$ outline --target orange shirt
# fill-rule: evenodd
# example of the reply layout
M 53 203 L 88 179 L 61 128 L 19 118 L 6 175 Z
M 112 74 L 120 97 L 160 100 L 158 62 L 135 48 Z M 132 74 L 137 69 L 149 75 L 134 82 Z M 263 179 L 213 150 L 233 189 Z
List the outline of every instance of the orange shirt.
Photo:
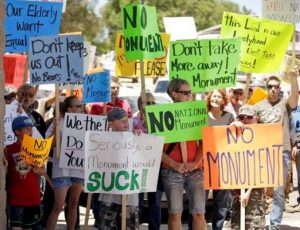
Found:
M 187 148 L 187 162 L 193 162 L 195 159 L 197 155 L 197 151 L 198 147 L 197 145 L 197 141 L 188 141 L 186 142 Z M 168 154 L 171 158 L 177 162 L 183 162 L 181 150 L 179 141 L 174 147 L 172 151 Z M 163 151 L 165 154 L 171 144 L 165 144 L 163 150 Z M 168 168 L 170 168 L 170 165 L 164 163 L 163 166 L 163 167 Z

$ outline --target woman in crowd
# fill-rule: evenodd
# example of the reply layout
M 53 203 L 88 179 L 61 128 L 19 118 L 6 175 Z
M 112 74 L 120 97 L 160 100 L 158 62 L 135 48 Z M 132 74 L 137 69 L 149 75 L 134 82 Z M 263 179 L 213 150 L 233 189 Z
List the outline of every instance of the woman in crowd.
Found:
M 207 98 L 208 120 L 208 126 L 215 126 L 228 125 L 234 122 L 234 117 L 231 113 L 224 111 L 224 109 L 228 102 L 228 99 L 225 90 L 220 90 L 215 90 L 208 93 Z M 213 195 L 214 209 L 212 221 L 212 226 L 213 230 L 222 230 L 224 222 L 229 212 L 231 206 L 232 198 L 231 190 L 213 190 Z
M 202 155 L 202 145 L 197 141 L 188 141 L 184 142 L 180 142 L 169 144 L 165 144 L 162 157 L 163 166 L 162 173 L 162 180 L 168 203 L 169 216 L 168 223 L 169 229 L 175 230 L 176 229 L 182 229 L 181 220 L 181 216 L 183 208 L 183 194 L 184 188 L 187 193 L 189 200 L 189 210 L 192 215 L 193 222 L 192 225 L 193 229 L 206 229 L 206 223 L 204 215 L 205 211 L 205 194 L 203 182 L 203 170 L 201 169 Z M 172 100 L 176 103 L 193 100 L 190 87 L 187 81 L 180 79 L 173 79 L 168 86 L 168 93 Z M 187 161 L 185 163 L 181 154 L 184 152 L 184 144 L 186 148 Z
M 147 220 L 149 224 L 148 228 L 150 229 L 148 230 L 159 230 L 160 228 L 161 216 L 161 210 L 160 203 L 162 195 L 162 191 L 157 191 L 155 192 L 149 192 L 147 193 L 148 205 L 149 209 L 148 210 L 148 216 Z M 138 111 L 137 115 L 133 117 L 133 128 L 135 129 L 142 130 L 144 134 L 145 133 L 148 133 L 146 123 L 146 119 L 145 108 L 143 105 L 142 97 L 140 96 L 137 103 L 139 111 Z M 146 96 L 145 106 L 150 105 L 154 105 L 155 103 L 155 99 L 152 93 L 150 92 L 146 92 L 145 96 Z M 140 193 L 139 196 L 139 205 L 140 210 L 142 210 L 144 203 L 144 193 Z
M 83 188 L 84 177 L 83 170 L 69 169 L 63 168 L 59 168 L 59 159 L 54 158 L 52 174 L 52 183 L 54 191 L 54 205 L 51 213 L 48 218 L 47 227 L 48 230 L 54 230 L 60 213 L 65 203 L 65 199 L 69 190 L 69 195 L 67 203 L 68 208 L 67 221 L 67 230 L 74 230 L 77 216 L 77 208 L 79 200 L 80 194 Z M 61 115 L 60 124 L 61 136 L 62 138 L 62 130 L 64 122 L 64 117 L 65 113 L 82 113 L 82 105 L 80 100 L 75 96 L 70 96 L 64 99 L 62 109 L 63 107 L 63 112 Z M 55 133 L 54 126 L 54 122 L 48 129 L 49 133 Z

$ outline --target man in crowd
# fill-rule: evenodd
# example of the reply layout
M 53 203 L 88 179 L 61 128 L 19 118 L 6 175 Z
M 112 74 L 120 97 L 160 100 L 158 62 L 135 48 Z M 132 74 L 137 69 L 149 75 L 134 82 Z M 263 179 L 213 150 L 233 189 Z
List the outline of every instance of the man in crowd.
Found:
M 299 95 L 298 94 L 299 89 L 297 81 L 298 74 L 299 76 L 298 70 L 293 70 L 289 72 L 291 83 L 291 93 L 288 98 L 280 97 L 280 81 L 278 77 L 274 76 L 269 77 L 266 82 L 266 86 L 268 97 L 255 105 L 255 109 L 259 118 L 259 123 L 281 123 L 283 130 L 283 186 L 279 187 L 273 189 L 273 204 L 270 217 L 270 230 L 279 229 L 282 219 L 285 202 L 285 186 L 287 178 L 288 170 L 290 163 L 291 157 L 290 134 L 289 136 L 290 128 L 290 115 L 292 110 L 297 106 L 298 100 Z

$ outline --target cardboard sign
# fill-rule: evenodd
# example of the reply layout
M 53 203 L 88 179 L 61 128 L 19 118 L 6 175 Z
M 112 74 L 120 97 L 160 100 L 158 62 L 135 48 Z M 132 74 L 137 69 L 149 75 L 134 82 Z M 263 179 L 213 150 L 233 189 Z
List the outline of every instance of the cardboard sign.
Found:
M 61 147 L 60 155 L 59 167 L 61 168 L 84 169 L 84 158 L 85 144 L 84 140 L 85 136 L 85 132 L 90 130 L 95 131 L 109 131 L 109 128 L 106 116 L 91 115 L 83 114 L 70 113 L 66 113 L 64 120 L 64 124 Z
M 86 133 L 85 170 L 85 191 L 91 193 L 125 194 L 128 194 L 144 192 L 155 192 L 157 188 L 157 184 L 159 169 L 161 162 L 162 151 L 164 142 L 164 138 L 145 134 L 138 136 L 128 132 L 113 132 L 109 133 L 89 131 Z
M 281 63 L 285 53 L 291 40 L 291 37 L 294 31 L 294 26 L 291 24 L 262 19 L 251 16 L 242 15 L 228 12 L 224 12 L 223 16 L 221 32 L 221 37 L 238 37 L 242 38 L 241 53 L 241 58 L 239 68 L 239 70 L 248 73 L 261 73 L 274 72 L 279 69 Z
M 83 63 L 84 55 L 84 50 L 83 35 L 64 35 L 62 36 L 55 36 L 41 37 L 31 38 L 30 41 L 29 60 L 30 64 L 30 80 L 31 84 L 38 84 L 61 83 L 82 82 L 84 74 Z
M 55 35 L 59 33 L 59 29 L 61 20 L 62 10 L 62 3 L 52 2 L 33 2 L 29 1 L 9 0 L 5 0 L 6 12 L 5 23 L 6 39 L 6 43 L 5 52 L 27 52 L 29 49 L 29 42 L 31 37 L 40 36 L 51 35 Z
M 140 76 L 141 73 L 140 68 L 140 61 L 138 60 L 134 61 L 130 61 L 126 60 L 125 56 L 124 41 L 124 37 L 121 33 L 117 33 L 116 46 L 116 72 L 117 76 L 131 76 L 133 77 Z M 160 33 L 165 53 L 165 56 L 164 56 L 160 58 L 156 58 L 152 60 L 144 61 L 144 69 L 143 73 L 145 77 L 157 77 L 166 75 L 166 59 L 168 51 L 169 45 L 170 35 L 165 33 Z
M 122 26 L 124 35 L 125 45 L 125 52 L 126 60 L 130 60 L 151 59 L 157 58 L 165 56 L 164 48 L 161 37 L 159 33 L 157 22 L 156 11 L 155 7 L 148 6 L 141 4 L 129 4 L 122 8 Z
M 251 125 L 245 125 L 241 135 L 237 137 L 235 127 L 226 126 L 208 127 L 203 129 L 203 147 L 204 169 L 204 175 L 205 189 L 229 189 L 252 188 L 278 187 L 283 185 L 283 169 L 282 146 L 282 128 L 281 124 L 255 124 Z M 272 135 L 266 135 L 266 133 L 272 133 Z
M 262 0 L 262 17 L 277 21 L 287 22 L 295 24 L 300 22 L 300 7 L 299 0 Z
M 207 116 L 206 102 L 204 101 L 195 101 L 181 102 L 169 104 L 154 105 L 150 106 L 146 106 L 146 111 L 148 132 L 152 134 L 154 133 L 161 136 L 165 136 L 165 143 L 169 143 L 176 142 L 202 139 L 202 128 L 208 125 Z
M 30 136 L 24 134 L 24 138 L 22 142 L 22 145 L 20 153 L 20 157 L 27 163 L 31 165 L 39 167 L 43 167 L 46 163 L 48 160 L 49 153 L 51 148 L 53 137 L 53 136 L 47 139 L 36 139 Z
M 63 3 L 62 13 L 63 12 L 64 13 L 66 9 L 67 0 L 29 0 L 32 1 L 38 1 L 53 2 L 59 2 Z
M 197 32 L 195 22 L 193 17 L 163 17 L 163 20 L 165 28 L 166 33 L 167 33 L 171 34 L 171 41 L 179 40 L 192 39 L 197 39 Z
M 191 87 L 193 92 L 203 92 L 215 89 L 218 89 L 236 85 L 236 78 L 239 61 L 241 39 L 231 38 L 233 39 L 221 39 L 199 40 L 184 40 L 171 42 L 170 47 L 169 69 L 170 73 L 170 79 L 179 78 L 187 80 Z
M 15 86 L 17 89 L 22 83 L 23 85 L 23 80 L 24 76 L 26 61 L 27 57 L 26 55 L 12 54 L 4 54 L 3 57 L 3 66 L 4 70 L 5 82 L 7 84 L 11 84 Z
M 83 102 L 85 103 L 98 102 L 110 102 L 111 100 L 111 92 L 110 83 L 111 79 L 109 73 L 109 71 L 102 71 L 104 72 L 99 72 L 87 75 L 84 79 L 83 86 L 83 92 L 84 90 L 83 98 Z
M 16 118 L 18 116 L 24 116 L 28 117 L 28 115 L 24 112 L 21 114 L 17 113 L 18 103 L 15 99 L 11 104 L 5 106 L 4 125 L 5 135 L 4 144 L 7 145 L 14 143 L 17 140 L 15 135 L 12 130 L 12 123 L 15 117 Z M 31 135 L 35 138 L 42 138 L 42 136 L 39 132 L 36 127 L 33 127 L 32 129 L 33 131 L 33 135 Z

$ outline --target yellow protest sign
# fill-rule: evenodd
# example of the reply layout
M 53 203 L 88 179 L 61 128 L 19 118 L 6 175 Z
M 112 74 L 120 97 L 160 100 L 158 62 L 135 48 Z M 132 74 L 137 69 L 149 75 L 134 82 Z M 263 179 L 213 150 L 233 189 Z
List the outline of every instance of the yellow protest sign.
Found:
M 294 31 L 294 25 L 286 23 L 253 17 L 234 13 L 224 12 L 222 22 L 221 37 L 242 37 L 241 56 L 239 70 L 248 73 L 261 73 L 274 72 L 278 70 L 291 39 L 291 37 Z
M 24 135 L 24 138 L 22 144 L 20 155 L 23 160 L 27 163 L 35 166 L 42 167 L 47 162 L 52 142 L 53 138 L 53 136 L 47 139 L 39 138 L 37 139 L 27 135 Z
M 132 76 L 130 77 L 140 76 L 140 62 L 139 60 L 133 61 L 127 61 L 125 57 L 124 41 L 124 37 L 122 33 L 118 32 L 120 33 L 117 33 L 116 44 L 116 72 L 117 76 Z M 158 58 L 157 58 L 150 60 L 144 60 L 144 76 L 147 77 L 155 77 L 162 76 L 166 75 L 166 59 L 169 46 L 170 36 L 170 34 L 162 33 L 160 33 L 163 45 L 164 46 L 165 56 Z
M 236 134 L 236 128 L 232 126 L 220 126 L 203 128 L 203 147 L 204 169 L 204 175 L 205 189 L 228 189 L 251 188 L 277 187 L 283 185 L 282 136 L 282 128 L 281 124 L 255 124 L 251 125 L 245 125 L 242 134 L 238 136 Z M 266 135 L 266 133 L 272 133 L 272 135 Z
M 268 95 L 266 91 L 259 87 L 257 87 L 254 91 L 247 103 L 248 104 L 253 105 L 257 103 L 266 98 L 267 98 Z

